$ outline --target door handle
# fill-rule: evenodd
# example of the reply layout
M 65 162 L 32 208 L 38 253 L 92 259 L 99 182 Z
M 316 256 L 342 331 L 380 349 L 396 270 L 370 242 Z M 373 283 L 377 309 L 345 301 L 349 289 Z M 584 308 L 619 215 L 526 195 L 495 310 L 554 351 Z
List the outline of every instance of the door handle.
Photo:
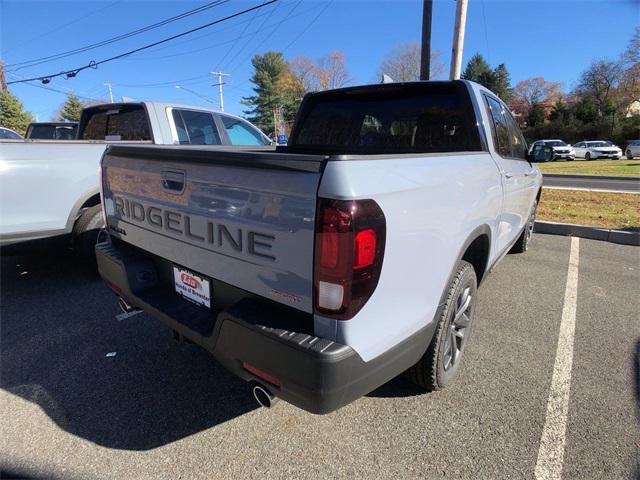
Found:
M 532 171 L 525 172 L 525 174 L 523 175 L 527 176 L 525 177 L 532 176 L 535 174 L 535 170 L 530 170 Z
M 161 181 L 162 187 L 172 193 L 178 194 L 183 192 L 185 185 L 185 174 L 183 171 L 175 170 L 167 170 L 165 171 L 161 171 Z
M 513 177 L 513 173 L 509 172 L 503 172 L 503 175 L 504 173 L 505 178 L 509 179 Z

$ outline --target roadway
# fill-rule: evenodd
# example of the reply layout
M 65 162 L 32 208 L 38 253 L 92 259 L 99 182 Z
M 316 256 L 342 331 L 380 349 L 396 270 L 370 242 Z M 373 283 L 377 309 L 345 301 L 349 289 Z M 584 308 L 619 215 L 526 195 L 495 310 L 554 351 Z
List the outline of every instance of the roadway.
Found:
M 570 189 L 580 189 L 593 190 L 612 191 L 640 193 L 640 178 L 581 175 L 543 174 L 543 186 L 546 187 Z

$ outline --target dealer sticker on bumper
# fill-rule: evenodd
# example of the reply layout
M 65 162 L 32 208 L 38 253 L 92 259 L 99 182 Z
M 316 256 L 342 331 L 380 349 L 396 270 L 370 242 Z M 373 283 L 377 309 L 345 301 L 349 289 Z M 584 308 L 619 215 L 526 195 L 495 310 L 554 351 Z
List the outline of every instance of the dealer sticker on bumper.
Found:
M 191 301 L 209 308 L 211 307 L 211 296 L 210 281 L 201 276 L 189 271 L 176 266 L 173 267 L 175 290 L 176 292 Z

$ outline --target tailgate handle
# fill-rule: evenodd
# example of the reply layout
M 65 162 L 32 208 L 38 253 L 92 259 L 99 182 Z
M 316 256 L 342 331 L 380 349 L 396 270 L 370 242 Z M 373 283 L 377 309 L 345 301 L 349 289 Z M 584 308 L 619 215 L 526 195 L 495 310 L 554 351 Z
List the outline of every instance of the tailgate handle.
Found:
M 165 171 L 161 171 L 161 179 L 162 187 L 172 193 L 178 194 L 183 192 L 185 187 L 185 174 L 183 171 L 175 170 L 167 170 Z

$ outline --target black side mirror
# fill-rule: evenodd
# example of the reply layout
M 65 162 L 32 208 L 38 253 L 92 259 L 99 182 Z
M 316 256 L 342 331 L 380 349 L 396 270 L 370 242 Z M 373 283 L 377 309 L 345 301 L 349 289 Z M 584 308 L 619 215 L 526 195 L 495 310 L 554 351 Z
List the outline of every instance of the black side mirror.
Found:
M 552 159 L 553 152 L 552 148 L 544 145 L 535 145 L 530 155 L 528 155 L 528 160 L 532 162 L 546 162 Z

